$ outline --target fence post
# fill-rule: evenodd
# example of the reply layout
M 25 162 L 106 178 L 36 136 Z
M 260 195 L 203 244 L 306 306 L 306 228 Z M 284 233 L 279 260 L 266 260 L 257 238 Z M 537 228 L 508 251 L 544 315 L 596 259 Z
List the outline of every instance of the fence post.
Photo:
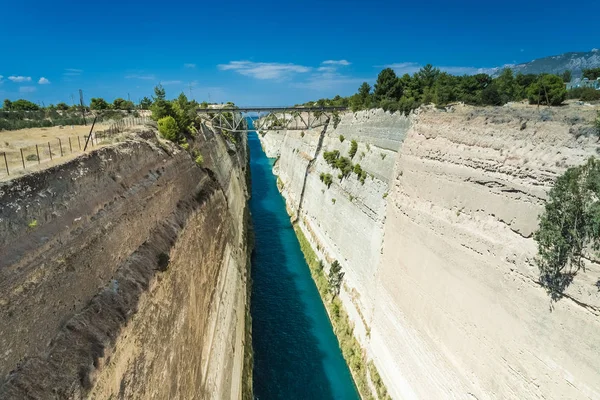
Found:
M 36 143 L 36 151 L 38 162 L 39 165 L 40 163 L 40 158 L 38 146 Z
M 7 175 L 10 175 L 9 170 L 6 154 L 6 152 L 3 152 L 4 159 L 7 173 Z
M 52 155 L 50 142 L 48 142 L 48 147 L 50 158 L 51 161 L 53 159 Z
M 72 150 L 71 137 L 68 137 L 69 145 L 70 149 L 70 153 L 72 153 Z
M 77 136 L 78 140 L 78 145 L 80 151 L 81 149 L 81 147 L 80 138 L 81 137 Z
M 60 150 L 61 157 L 63 157 L 63 152 L 61 139 L 59 138 L 58 138 Z
M 23 153 L 22 147 L 21 149 L 20 147 L 20 152 L 22 160 L 23 169 L 26 169 L 25 164 Z

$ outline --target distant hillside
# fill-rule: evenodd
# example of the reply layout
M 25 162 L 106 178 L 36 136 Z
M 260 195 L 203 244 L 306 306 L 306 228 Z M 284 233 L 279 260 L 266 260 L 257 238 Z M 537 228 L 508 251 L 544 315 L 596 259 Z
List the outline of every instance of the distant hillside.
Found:
M 594 68 L 600 67 L 600 52 L 597 48 L 587 52 L 570 52 L 559 55 L 546 57 L 538 59 L 525 63 L 509 65 L 495 69 L 493 75 L 497 74 L 505 67 L 512 68 L 515 73 L 520 72 L 524 74 L 532 73 L 537 74 L 544 72 L 559 74 L 566 70 L 571 70 L 573 77 L 581 77 L 583 69 Z

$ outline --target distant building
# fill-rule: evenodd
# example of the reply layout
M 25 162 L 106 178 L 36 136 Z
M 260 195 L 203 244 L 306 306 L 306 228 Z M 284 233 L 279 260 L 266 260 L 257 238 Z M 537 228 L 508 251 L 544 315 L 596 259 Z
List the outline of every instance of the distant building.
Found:
M 570 82 L 566 84 L 567 89 L 570 89 L 582 87 L 587 87 L 592 88 L 598 90 L 600 90 L 600 77 L 595 80 L 590 80 L 587 78 L 582 78 L 584 79 L 579 78 L 575 79 Z

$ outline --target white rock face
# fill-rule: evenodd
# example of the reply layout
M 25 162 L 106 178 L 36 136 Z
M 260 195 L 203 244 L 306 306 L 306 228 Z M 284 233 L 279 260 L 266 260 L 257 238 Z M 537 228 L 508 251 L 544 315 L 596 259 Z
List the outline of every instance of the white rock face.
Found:
M 275 168 L 283 184 L 288 208 L 324 259 L 340 261 L 346 274 L 342 299 L 356 326 L 355 333 L 374 361 L 393 399 L 600 399 L 600 293 L 594 284 L 600 277 L 599 265 L 590 263 L 567 290 L 565 298 L 552 305 L 544 289 L 537 284 L 536 245 L 532 238 L 547 192 L 556 178 L 569 166 L 582 164 L 589 156 L 597 155 L 597 141 L 588 134 L 596 111 L 589 107 L 570 106 L 559 109 L 542 109 L 513 105 L 495 109 L 458 106 L 448 112 L 428 108 L 409 118 L 377 110 L 344 115 L 337 129 L 327 128 L 317 155 L 319 133 L 270 132 L 260 139 L 268 154 L 281 156 Z M 346 157 L 353 138 L 360 144 L 353 160 L 371 175 L 362 186 L 355 174 L 339 182 L 336 170 L 330 169 L 321 153 L 335 149 Z M 321 172 L 332 174 L 334 183 L 328 188 L 318 179 Z

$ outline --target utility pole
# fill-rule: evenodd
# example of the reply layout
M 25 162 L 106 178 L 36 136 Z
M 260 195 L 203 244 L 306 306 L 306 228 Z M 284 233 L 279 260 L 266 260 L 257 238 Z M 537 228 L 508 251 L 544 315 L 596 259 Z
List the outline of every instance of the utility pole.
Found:
M 80 104 L 81 108 L 82 116 L 84 124 L 84 126 L 86 126 L 85 111 L 83 96 L 83 93 L 81 89 L 79 89 L 80 100 Z
M 72 93 L 70 95 L 72 102 L 72 106 L 74 106 L 74 97 Z

